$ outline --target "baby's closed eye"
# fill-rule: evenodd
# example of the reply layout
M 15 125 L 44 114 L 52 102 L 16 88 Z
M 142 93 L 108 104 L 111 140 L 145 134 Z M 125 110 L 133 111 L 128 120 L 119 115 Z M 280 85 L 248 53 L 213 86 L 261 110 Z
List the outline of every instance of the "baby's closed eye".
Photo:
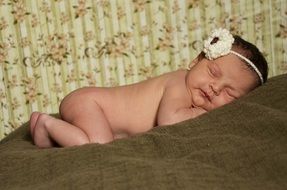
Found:
M 232 99 L 238 99 L 238 95 L 234 94 L 236 93 L 230 89 L 226 88 L 228 89 L 225 89 L 225 92 L 228 97 Z
M 220 77 L 222 73 L 220 69 L 216 63 L 212 62 L 211 61 L 208 65 L 208 71 L 211 76 L 211 77 L 215 77 L 216 78 Z

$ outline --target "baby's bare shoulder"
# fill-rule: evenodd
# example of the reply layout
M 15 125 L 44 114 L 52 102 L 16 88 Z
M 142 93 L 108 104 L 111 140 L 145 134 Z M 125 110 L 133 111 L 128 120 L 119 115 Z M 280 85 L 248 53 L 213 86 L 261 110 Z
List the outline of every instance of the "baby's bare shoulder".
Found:
M 183 108 L 187 108 L 191 106 L 190 95 L 186 87 L 185 80 L 185 73 L 181 72 L 178 72 L 171 76 L 169 81 L 167 84 L 163 94 L 159 109 L 159 112 L 163 112 L 165 114 L 170 112 L 174 112 L 179 109 Z

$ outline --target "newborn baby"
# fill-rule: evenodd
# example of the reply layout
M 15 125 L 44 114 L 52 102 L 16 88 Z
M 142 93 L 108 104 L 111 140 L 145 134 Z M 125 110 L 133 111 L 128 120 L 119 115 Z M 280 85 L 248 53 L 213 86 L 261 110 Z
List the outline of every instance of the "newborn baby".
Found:
M 267 62 L 256 47 L 238 36 L 234 36 L 225 29 L 216 29 L 204 43 L 204 49 L 192 62 L 188 70 L 183 69 L 172 72 L 131 85 L 107 88 L 97 87 L 86 87 L 74 91 L 64 98 L 60 106 L 60 119 L 55 118 L 47 114 L 38 112 L 32 113 L 30 120 L 30 128 L 32 136 L 36 145 L 42 148 L 53 147 L 55 143 L 61 146 L 70 146 L 81 145 L 89 143 L 107 143 L 117 139 L 148 131 L 157 126 L 169 125 L 189 119 L 194 118 L 204 113 L 231 102 L 246 94 L 258 86 L 266 82 L 268 69 Z

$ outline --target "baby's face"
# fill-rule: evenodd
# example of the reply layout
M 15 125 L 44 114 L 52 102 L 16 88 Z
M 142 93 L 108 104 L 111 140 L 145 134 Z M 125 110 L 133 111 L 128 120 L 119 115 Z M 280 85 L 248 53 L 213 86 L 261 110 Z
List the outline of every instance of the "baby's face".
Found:
M 237 56 L 232 54 L 227 55 L 211 61 L 205 58 L 198 62 L 192 67 L 187 76 L 187 87 L 190 92 L 192 105 L 195 107 L 200 107 L 207 111 L 211 110 L 226 104 L 246 94 L 256 87 L 256 75 L 249 70 L 246 66 Z

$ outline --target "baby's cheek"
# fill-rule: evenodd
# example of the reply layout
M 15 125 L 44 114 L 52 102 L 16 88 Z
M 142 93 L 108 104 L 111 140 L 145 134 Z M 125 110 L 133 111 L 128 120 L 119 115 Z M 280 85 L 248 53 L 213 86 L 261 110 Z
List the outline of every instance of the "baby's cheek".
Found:
M 234 100 L 228 97 L 220 96 L 218 97 L 217 97 L 213 100 L 212 105 L 213 103 L 213 107 L 214 109 L 220 107 L 233 101 Z
M 204 98 L 199 94 L 199 95 L 193 97 L 193 103 L 196 105 L 194 106 L 201 107 L 204 105 L 205 105 L 206 102 Z

